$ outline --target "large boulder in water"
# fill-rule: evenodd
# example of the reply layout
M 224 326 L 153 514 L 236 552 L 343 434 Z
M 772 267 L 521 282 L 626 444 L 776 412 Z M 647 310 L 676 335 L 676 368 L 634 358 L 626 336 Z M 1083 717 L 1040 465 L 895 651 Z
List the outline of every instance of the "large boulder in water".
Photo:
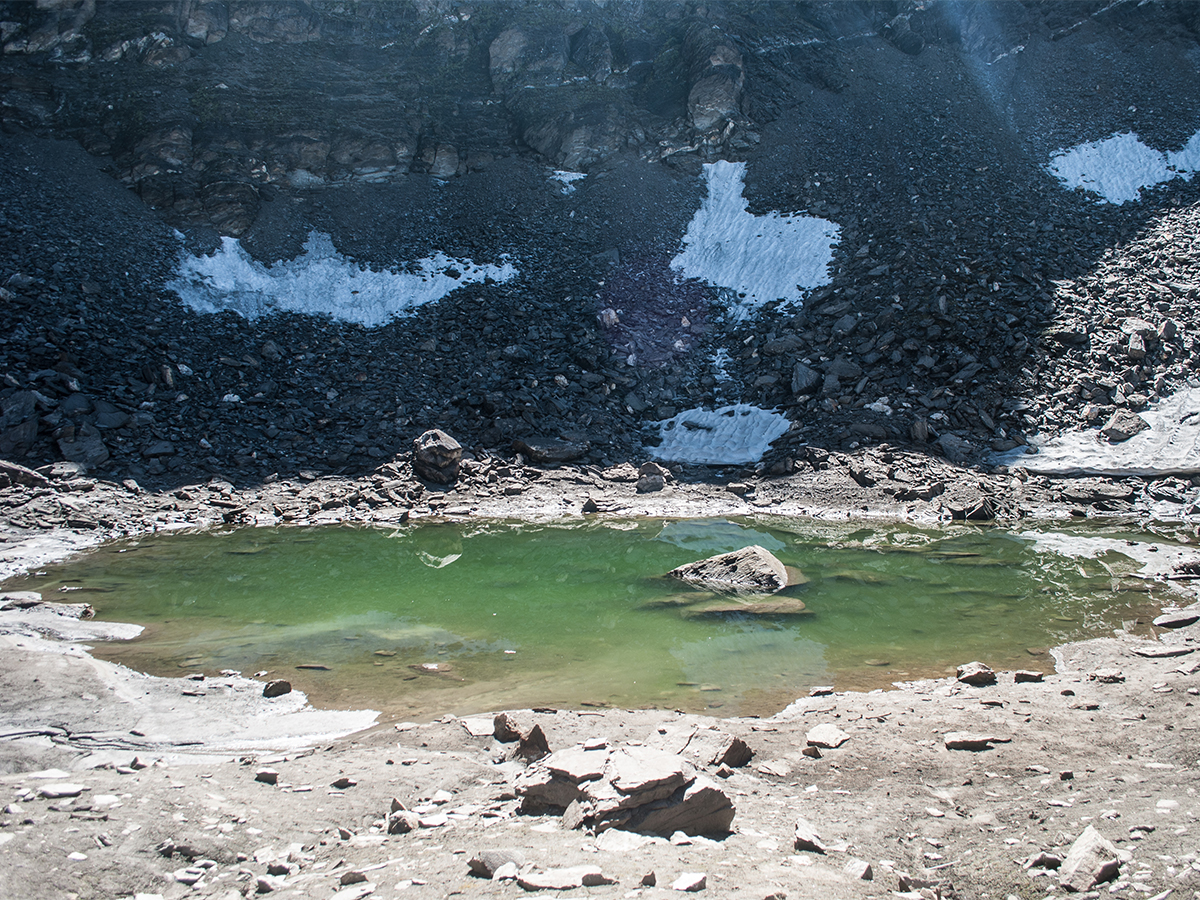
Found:
M 789 580 L 787 568 L 778 558 L 761 546 L 751 545 L 740 550 L 715 556 L 678 567 L 667 574 L 695 587 L 721 593 L 750 594 L 772 594 L 788 586 Z

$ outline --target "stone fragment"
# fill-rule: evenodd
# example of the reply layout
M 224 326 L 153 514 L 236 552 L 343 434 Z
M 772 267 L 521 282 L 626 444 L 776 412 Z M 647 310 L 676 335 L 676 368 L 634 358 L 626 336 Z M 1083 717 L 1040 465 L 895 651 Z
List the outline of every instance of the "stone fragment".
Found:
M 873 881 L 873 870 L 869 862 L 853 857 L 849 857 L 843 867 L 843 871 L 855 879 L 866 881 Z
M 804 818 L 798 818 L 795 826 L 794 843 L 794 849 L 801 851 L 806 851 L 824 854 L 827 850 L 814 826 Z
M 1104 684 L 1124 683 L 1125 677 L 1121 670 L 1114 668 L 1103 668 L 1089 674 L 1089 679 Z
M 529 732 L 520 737 L 516 755 L 531 761 L 540 759 L 550 753 L 547 739 L 540 725 L 535 724 Z
M 609 756 L 608 751 L 604 749 L 588 750 L 577 747 L 555 752 L 544 758 L 541 763 L 553 774 L 564 778 L 576 784 L 598 779 L 603 775 Z
M 338 790 L 344 790 L 357 785 L 357 781 L 345 776 L 341 776 L 331 783 L 331 787 Z
M 272 698 L 285 695 L 292 691 L 292 687 L 289 681 L 279 679 L 270 681 L 264 686 L 262 694 L 263 698 Z
M 526 872 L 518 876 L 517 883 L 527 891 L 546 890 L 569 890 L 586 886 L 598 886 L 616 883 L 614 879 L 607 878 L 598 866 L 584 865 L 567 868 L 551 869 L 538 872 Z
M 531 462 L 538 464 L 556 464 L 573 461 L 582 457 L 589 451 L 588 442 L 572 442 L 549 438 L 529 438 L 513 439 L 513 448 Z
M 493 721 L 494 726 L 493 735 L 497 741 L 505 743 L 520 741 L 522 731 L 516 720 L 507 713 L 501 713 L 496 715 Z
M 341 874 L 339 878 L 339 884 L 343 886 L 365 883 L 368 880 L 366 874 L 360 870 L 352 869 Z M 290 868 L 284 867 L 284 871 L 278 873 L 269 871 L 270 874 L 288 874 Z
M 957 681 L 974 686 L 984 686 L 996 684 L 997 679 L 996 675 L 990 667 L 978 661 L 974 661 L 957 667 Z
M 1011 741 L 1011 738 L 1002 737 L 986 734 L 970 732 L 951 732 L 944 735 L 944 742 L 947 749 L 954 750 L 982 751 L 992 749 L 992 743 L 1005 743 Z
M 518 869 L 525 864 L 525 856 L 522 851 L 515 849 L 492 849 L 481 851 L 471 858 L 469 862 L 470 873 L 478 877 L 492 879 L 500 868 L 508 864 L 514 864 Z
M 360 900 L 374 893 L 376 885 L 370 882 L 362 883 L 347 887 L 342 889 L 333 894 L 330 900 Z
M 834 749 L 839 747 L 849 739 L 849 735 L 831 723 L 822 723 L 809 730 L 806 735 L 806 744 L 822 749 Z
M 273 785 L 277 783 L 278 779 L 278 772 L 271 768 L 262 768 L 256 771 L 255 777 L 255 781 Z
M 1153 620 L 1153 624 L 1160 627 L 1173 628 L 1181 628 L 1191 625 L 1200 620 L 1200 607 L 1193 606 L 1185 609 L 1165 610 Z
M 650 803 L 638 809 L 625 827 L 644 833 L 669 836 L 679 830 L 689 835 L 723 834 L 728 832 L 736 811 L 731 800 L 713 781 L 699 775 L 685 790 L 677 792 L 667 799 Z
M 684 872 L 671 883 L 671 890 L 683 892 L 698 892 L 706 888 L 706 874 L 702 873 L 692 873 Z
M 451 484 L 458 478 L 462 456 L 462 448 L 458 441 L 439 429 L 431 429 L 414 440 L 413 467 L 415 473 L 426 480 L 441 484 Z
M 753 757 L 753 750 L 740 738 L 735 737 L 730 739 L 725 749 L 712 759 L 710 764 L 719 766 L 723 765 L 735 768 L 747 765 Z
M 1111 443 L 1123 442 L 1151 426 L 1144 419 L 1135 413 L 1125 409 L 1118 409 L 1101 429 L 1100 433 Z
M 53 782 L 41 786 L 37 792 L 44 798 L 49 799 L 60 799 L 77 797 L 87 789 L 84 785 L 66 782 Z
M 1041 683 L 1044 679 L 1043 673 L 1032 670 L 1018 670 L 1013 673 L 1015 683 Z
M 791 389 L 793 394 L 798 396 L 814 393 L 823 381 L 822 375 L 802 362 L 797 362 L 793 369 L 791 380 Z
M 667 574 L 672 577 L 698 588 L 724 593 L 762 594 L 775 593 L 788 585 L 788 577 L 785 565 L 762 546 L 752 545 L 734 552 L 722 554 L 678 567 Z
M 1120 862 L 1116 847 L 1099 833 L 1093 825 L 1088 825 L 1072 845 L 1059 870 L 1059 885 L 1066 890 L 1080 892 L 1089 890 L 1097 885 L 1114 879 L 1119 872 Z
M 407 834 L 418 829 L 421 824 L 420 817 L 415 813 L 401 809 L 390 813 L 387 820 L 387 834 Z
M 662 491 L 665 486 L 665 481 L 662 475 L 655 474 L 640 475 L 636 484 L 636 492 L 639 494 Z

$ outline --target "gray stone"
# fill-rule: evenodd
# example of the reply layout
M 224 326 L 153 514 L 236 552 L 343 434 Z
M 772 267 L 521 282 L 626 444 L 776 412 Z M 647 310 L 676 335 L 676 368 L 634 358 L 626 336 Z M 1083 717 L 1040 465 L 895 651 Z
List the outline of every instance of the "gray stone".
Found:
M 720 555 L 678 567 L 667 574 L 695 587 L 723 593 L 765 594 L 775 593 L 788 585 L 788 576 L 784 564 L 762 546 L 753 545 L 737 551 Z
M 1043 673 L 1032 670 L 1018 670 L 1013 672 L 1014 678 L 1014 683 L 1041 683 L 1044 679 Z
M 947 749 L 956 750 L 981 751 L 992 749 L 992 743 L 1005 743 L 1011 741 L 1011 738 L 979 733 L 962 731 L 964 732 L 952 732 L 944 734 L 944 742 Z
M 491 849 L 481 851 L 471 858 L 469 862 L 470 873 L 476 876 L 489 879 L 494 878 L 497 871 L 503 866 L 512 862 L 518 869 L 525 864 L 525 856 L 522 851 L 515 849 Z
M 706 874 L 702 873 L 684 873 L 680 874 L 671 885 L 672 890 L 683 892 L 698 892 L 706 888 Z
M 598 866 L 584 865 L 567 868 L 553 869 L 537 872 L 527 872 L 518 876 L 517 883 L 527 891 L 546 890 L 569 890 L 586 886 L 598 886 L 616 883 L 613 879 L 607 878 Z
M 997 678 L 995 672 L 988 666 L 978 661 L 974 661 L 957 667 L 957 681 L 974 686 L 984 686 L 996 684 Z
M 804 818 L 798 818 L 795 826 L 794 845 L 795 850 L 824 854 L 827 850 L 814 826 Z
M 863 372 L 862 368 L 855 363 L 843 357 L 839 357 L 824 366 L 824 372 L 826 376 L 833 376 L 840 379 L 856 380 L 862 376 Z
M 814 393 L 821 384 L 823 379 L 820 373 L 801 362 L 797 362 L 793 369 L 791 381 L 791 390 L 794 395 L 802 395 Z
M 405 810 L 397 810 L 390 813 L 387 820 L 387 834 L 406 834 L 417 830 L 420 826 L 420 817 L 415 813 Z
M 1200 620 L 1200 607 L 1190 607 L 1185 609 L 1167 610 L 1153 620 L 1153 624 L 1160 627 L 1173 628 L 1179 628 L 1189 626 Z
M 18 391 L 5 400 L 0 415 L 0 456 L 11 457 L 22 457 L 32 448 L 37 436 L 38 424 L 38 416 L 36 406 L 36 395 L 31 391 Z
M 850 857 L 843 866 L 843 870 L 853 878 L 865 881 L 873 881 L 873 871 L 871 866 L 868 862 L 854 857 Z
M 1124 683 L 1125 677 L 1121 670 L 1114 668 L 1103 668 L 1089 674 L 1089 679 L 1104 684 Z
M 644 833 L 668 836 L 680 830 L 688 835 L 721 834 L 727 833 L 735 815 L 735 808 L 729 797 L 713 782 L 699 775 L 685 790 L 666 800 L 653 803 L 639 809 L 625 827 Z
M 839 747 L 849 739 L 849 735 L 830 723 L 822 723 L 809 730 L 806 736 L 807 745 L 825 749 L 833 749 Z
M 1118 409 L 1101 429 L 1101 433 L 1109 442 L 1114 443 L 1122 442 L 1150 427 L 1144 419 L 1129 410 Z
M 636 492 L 640 494 L 654 492 L 662 491 L 666 485 L 663 476 L 655 474 L 647 474 L 639 476 L 636 486 Z
M 513 448 L 531 462 L 542 464 L 554 464 L 572 461 L 580 458 L 588 452 L 590 445 L 586 442 L 571 442 L 548 438 L 518 438 L 513 441 Z
M 262 694 L 264 698 L 272 698 L 285 695 L 292 691 L 292 687 L 289 681 L 283 680 L 272 680 L 264 686 Z
M 462 448 L 458 441 L 439 429 L 433 429 L 424 433 L 414 441 L 413 462 L 414 472 L 421 477 L 433 482 L 443 484 L 453 483 L 458 477 L 462 456 Z
M 256 771 L 255 777 L 255 781 L 273 785 L 277 783 L 278 779 L 278 772 L 271 768 L 262 768 Z
M 1080 892 L 1090 890 L 1096 885 L 1112 880 L 1119 873 L 1120 863 L 1116 847 L 1099 833 L 1092 825 L 1088 825 L 1072 845 L 1059 870 L 1059 885 L 1066 890 Z
M 96 427 L 85 422 L 70 439 L 64 438 L 58 441 L 60 451 L 67 460 L 82 464 L 91 469 L 104 464 L 109 458 L 109 452 Z
M 49 799 L 60 799 L 77 797 L 88 788 L 81 784 L 64 782 L 55 782 L 42 785 L 37 792 L 44 798 Z

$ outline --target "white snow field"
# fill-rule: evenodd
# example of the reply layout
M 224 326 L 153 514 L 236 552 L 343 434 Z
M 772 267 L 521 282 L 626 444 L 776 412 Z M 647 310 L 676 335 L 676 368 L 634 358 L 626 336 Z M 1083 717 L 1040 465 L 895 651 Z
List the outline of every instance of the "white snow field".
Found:
M 1181 391 L 1138 414 L 1151 426 L 1125 441 L 1114 444 L 1108 443 L 1096 429 L 1066 433 L 1042 443 L 1031 441 L 1037 452 L 1029 455 L 1022 447 L 993 457 L 998 464 L 1021 467 L 1031 472 L 1050 475 L 1158 476 L 1200 473 L 1200 388 L 1190 388 Z
M 719 161 L 704 166 L 709 194 L 692 219 L 683 240 L 683 248 L 669 265 L 684 275 L 739 294 L 728 311 L 733 320 L 742 319 L 766 303 L 781 299 L 785 305 L 798 305 L 806 291 L 829 282 L 832 253 L 841 233 L 838 225 L 824 219 L 804 215 L 772 213 L 759 217 L 747 212 L 748 202 L 743 194 L 746 163 Z
M 653 456 L 668 461 L 716 466 L 745 464 L 759 461 L 772 442 L 788 432 L 789 422 L 785 416 L 747 404 L 737 404 L 713 410 L 699 408 L 683 411 L 672 418 L 659 422 L 660 445 L 649 450 Z
M 1099 196 L 1104 202 L 1122 204 L 1140 199 L 1142 190 L 1177 178 L 1189 179 L 1200 167 L 1200 129 L 1179 152 L 1161 152 L 1148 146 L 1132 133 L 1116 134 L 1104 140 L 1086 143 L 1053 154 L 1047 169 L 1069 189 L 1082 188 Z
M 517 275 L 517 269 L 507 262 L 502 265 L 476 265 L 470 260 L 451 258 L 440 252 L 413 263 L 413 272 L 389 270 L 374 271 L 338 253 L 329 234 L 312 231 L 304 245 L 304 252 L 292 261 L 283 260 L 267 266 L 252 259 L 235 238 L 223 237 L 221 247 L 211 256 L 186 255 L 181 261 L 176 278 L 167 285 L 191 308 L 207 314 L 230 309 L 248 319 L 280 312 L 327 316 L 374 328 L 413 311 L 419 306 L 438 301 L 460 287 L 490 279 L 504 283 Z

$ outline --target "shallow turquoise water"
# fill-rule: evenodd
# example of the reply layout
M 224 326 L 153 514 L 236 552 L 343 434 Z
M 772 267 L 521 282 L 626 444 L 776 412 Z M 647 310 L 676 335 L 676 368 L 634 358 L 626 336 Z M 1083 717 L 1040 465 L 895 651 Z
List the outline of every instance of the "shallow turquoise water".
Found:
M 992 529 L 927 530 L 782 522 L 771 526 L 725 520 L 655 521 L 571 525 L 435 524 L 388 530 L 337 527 L 244 530 L 159 536 L 105 548 L 7 587 L 41 590 L 46 597 L 90 601 L 102 618 L 142 623 L 148 631 L 135 641 L 98 647 L 96 653 L 157 674 L 234 669 L 287 678 L 321 704 L 370 706 L 398 716 L 415 717 L 526 706 L 649 705 L 736 714 L 774 712 L 816 685 L 863 688 L 949 672 L 957 664 L 978 658 L 996 668 L 1049 668 L 1045 648 L 1076 637 L 1106 633 L 1148 613 L 1157 598 L 1129 591 L 1119 573 L 1136 568 L 1119 554 L 1084 560 L 1035 551 L 1030 540 Z M 739 615 L 697 616 L 665 602 L 686 591 L 659 576 L 679 564 L 751 544 L 761 544 L 809 578 L 799 594 L 807 608 L 802 615 L 756 618 Z

